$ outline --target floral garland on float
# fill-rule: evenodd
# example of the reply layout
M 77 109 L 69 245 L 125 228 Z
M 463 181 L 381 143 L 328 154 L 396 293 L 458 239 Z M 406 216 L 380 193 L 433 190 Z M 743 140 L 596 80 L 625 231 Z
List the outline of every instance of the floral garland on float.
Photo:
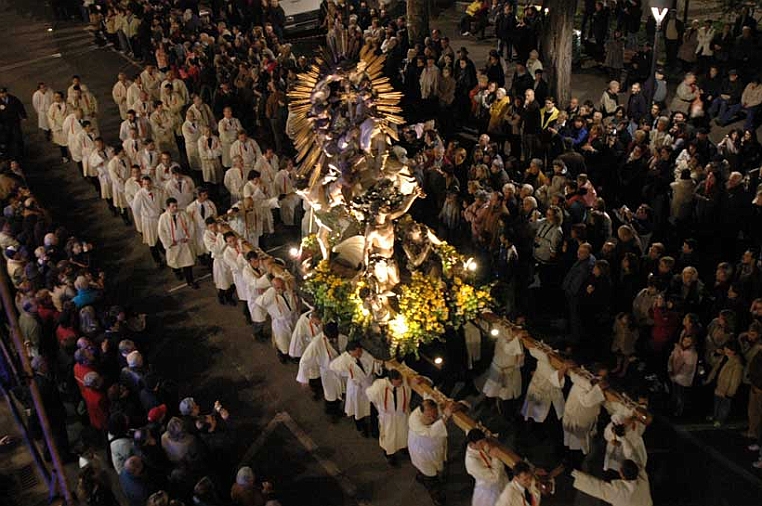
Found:
M 298 153 L 300 180 L 299 192 L 306 202 L 305 235 L 298 254 L 304 280 L 300 289 L 327 321 L 334 320 L 353 338 L 376 336 L 381 338 L 391 356 L 418 355 L 419 346 L 444 338 L 447 328 L 458 329 L 493 305 L 489 286 L 476 287 L 473 281 L 476 264 L 434 234 L 427 226 L 412 219 L 408 212 L 415 201 L 426 197 L 413 174 L 419 160 L 409 160 L 404 149 L 391 143 L 398 140 L 398 127 L 404 123 L 398 103 L 402 97 L 383 75 L 384 56 L 364 48 L 358 62 L 344 61 L 327 52 L 306 72 L 300 75 L 297 83 L 289 93 L 293 141 Z

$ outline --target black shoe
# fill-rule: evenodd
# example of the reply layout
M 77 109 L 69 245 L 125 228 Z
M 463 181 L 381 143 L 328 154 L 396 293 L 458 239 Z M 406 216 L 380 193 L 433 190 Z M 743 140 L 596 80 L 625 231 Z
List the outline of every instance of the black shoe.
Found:
M 396 454 L 391 454 L 393 455 L 386 455 L 386 459 L 389 465 L 393 467 L 398 467 L 399 463 L 397 459 Z
M 218 295 L 218 303 L 223 306 L 227 303 L 226 302 L 223 295 Z
M 176 279 L 181 280 L 183 280 L 183 273 L 180 271 L 174 271 L 174 276 L 175 274 Z
M 200 287 L 198 283 L 194 281 L 195 282 L 188 283 L 187 286 L 195 290 L 200 288 Z
M 286 364 L 288 361 L 288 355 L 286 354 L 278 353 L 278 359 L 282 364 Z
M 227 304 L 234 307 L 237 306 L 237 303 L 231 294 L 227 299 Z
M 156 266 L 157 270 L 161 271 L 165 269 L 165 264 L 161 262 L 156 262 Z

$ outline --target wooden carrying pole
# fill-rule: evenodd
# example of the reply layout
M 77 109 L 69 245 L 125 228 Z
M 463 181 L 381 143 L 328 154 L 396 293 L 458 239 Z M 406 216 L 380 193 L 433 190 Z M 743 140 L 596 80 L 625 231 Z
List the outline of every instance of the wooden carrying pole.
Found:
M 520 339 L 525 347 L 542 349 L 548 356 L 550 363 L 554 368 L 559 369 L 564 366 L 569 370 L 584 376 L 590 376 L 590 373 L 586 371 L 572 361 L 562 356 L 547 345 L 531 337 L 527 331 L 521 327 L 510 322 L 506 319 L 490 313 L 485 313 L 481 315 L 481 319 L 492 327 L 509 333 Z M 652 421 L 652 415 L 644 408 L 622 393 L 615 390 L 608 386 L 602 390 L 607 400 L 613 402 L 620 404 L 630 409 L 635 416 L 636 420 L 648 426 Z
M 466 433 L 473 429 L 480 429 L 490 438 L 493 448 L 491 452 L 500 459 L 503 463 L 512 468 L 517 463 L 524 460 L 506 446 L 501 443 L 493 436 L 489 430 L 478 421 L 473 419 L 466 412 L 457 410 L 452 413 L 452 419 L 457 426 Z M 420 376 L 417 372 L 406 365 L 400 363 L 396 360 L 385 361 L 385 366 L 390 369 L 394 369 L 398 371 L 407 379 L 410 386 L 415 392 L 425 398 L 431 398 L 442 407 L 453 401 L 425 381 L 412 381 Z

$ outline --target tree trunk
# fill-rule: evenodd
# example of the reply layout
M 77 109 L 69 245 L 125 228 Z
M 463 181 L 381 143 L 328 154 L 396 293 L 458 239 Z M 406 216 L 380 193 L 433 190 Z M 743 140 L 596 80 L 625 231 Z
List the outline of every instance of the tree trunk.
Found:
M 417 43 L 422 42 L 429 32 L 429 2 L 432 0 L 407 0 L 407 19 L 408 35 L 410 47 L 412 47 Z
M 567 0 L 544 0 L 543 7 L 549 10 L 544 22 L 544 34 L 542 40 L 542 59 L 551 92 L 556 98 L 556 103 L 559 109 L 563 109 L 571 97 L 572 54 L 573 46 L 574 26 L 573 24 L 578 2 Z

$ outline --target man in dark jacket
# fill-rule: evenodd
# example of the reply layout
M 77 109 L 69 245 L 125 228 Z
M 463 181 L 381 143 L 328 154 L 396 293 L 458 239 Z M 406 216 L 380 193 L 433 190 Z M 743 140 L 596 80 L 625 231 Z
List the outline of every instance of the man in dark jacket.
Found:
M 501 13 L 497 17 L 495 23 L 495 32 L 499 42 L 499 46 L 498 51 L 501 56 L 504 56 L 507 62 L 511 62 L 513 53 L 513 44 L 517 23 L 517 19 L 513 10 L 513 6 L 510 2 L 506 2 Z
M 21 101 L 16 97 L 8 93 L 8 89 L 4 87 L 0 89 L 0 146 L 5 145 L 8 154 L 13 157 L 20 157 L 23 153 L 24 146 L 21 125 L 21 121 L 27 119 L 27 115 L 24 107 Z
M 714 118 L 720 124 L 725 124 L 737 114 L 741 107 L 740 103 L 743 90 L 743 85 L 739 78 L 736 69 L 731 69 L 728 74 L 721 87 L 719 96 L 714 99 L 709 109 L 709 115 Z
M 648 108 L 645 97 L 641 92 L 641 87 L 639 83 L 634 83 L 631 87 L 631 92 L 627 106 L 627 116 L 634 125 L 633 132 L 635 131 L 640 121 L 648 112 Z
M 579 245 L 577 253 L 577 260 L 569 270 L 564 278 L 561 286 L 564 292 L 569 313 L 569 324 L 572 340 L 578 344 L 581 334 L 582 324 L 579 306 L 579 294 L 590 275 L 596 259 L 592 254 L 592 246 L 586 242 Z
M 520 61 L 516 63 L 516 69 L 512 79 L 512 92 L 514 97 L 524 97 L 525 91 L 528 89 L 533 88 L 534 81 L 532 76 L 528 73 L 524 62 Z

